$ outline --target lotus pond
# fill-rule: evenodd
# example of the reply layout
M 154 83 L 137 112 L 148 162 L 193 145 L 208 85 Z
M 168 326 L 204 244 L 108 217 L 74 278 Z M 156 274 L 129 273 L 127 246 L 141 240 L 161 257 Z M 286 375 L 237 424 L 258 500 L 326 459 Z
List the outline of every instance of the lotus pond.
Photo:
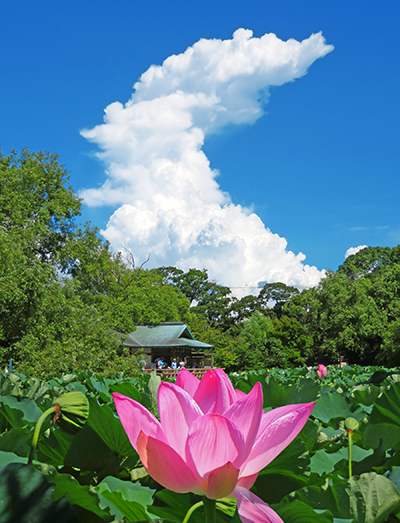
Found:
M 112 379 L 104 379 L 89 373 L 67 374 L 45 382 L 15 373 L 0 375 L 0 522 L 117 522 L 122 523 L 146 521 L 202 523 L 206 516 L 201 496 L 193 493 L 181 494 L 165 488 L 149 476 L 118 418 L 112 394 L 125 396 L 142 405 L 158 418 L 157 395 L 161 380 L 154 374 L 135 379 L 121 374 Z M 400 521 L 400 373 L 399 369 L 365 368 L 354 366 L 342 368 L 329 367 L 326 378 L 317 379 L 315 369 L 276 370 L 229 375 L 234 388 L 248 395 L 257 382 L 261 382 L 264 412 L 288 405 L 316 402 L 311 414 L 300 432 L 286 448 L 261 471 L 251 489 L 252 493 L 270 506 L 285 523 L 375 523 Z M 64 393 L 82 392 L 89 402 L 89 415 L 82 427 L 69 431 L 50 416 L 44 418 L 37 447 L 30 466 L 28 462 L 37 421 Z M 216 500 L 217 522 L 241 522 L 234 497 Z M 199 506 L 186 519 L 193 506 Z

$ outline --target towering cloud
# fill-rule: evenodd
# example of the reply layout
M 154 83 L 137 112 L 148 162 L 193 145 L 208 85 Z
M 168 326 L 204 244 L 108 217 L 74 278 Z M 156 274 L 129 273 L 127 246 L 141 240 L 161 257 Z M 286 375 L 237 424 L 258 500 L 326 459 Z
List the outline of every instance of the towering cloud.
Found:
M 285 42 L 270 34 L 254 39 L 250 30 L 238 29 L 230 40 L 200 40 L 182 54 L 169 56 L 161 66 L 151 66 L 134 86 L 133 96 L 125 105 L 115 101 L 105 109 L 104 123 L 81 133 L 84 137 L 98 145 L 101 150 L 97 155 L 106 165 L 107 179 L 102 187 L 83 190 L 81 195 L 89 206 L 113 205 L 118 208 L 112 215 L 103 234 L 117 250 L 123 245 L 131 247 L 137 260 L 142 260 L 150 253 L 152 266 L 176 265 L 182 268 L 208 268 L 211 277 L 228 286 L 255 286 L 261 281 L 281 281 L 291 285 L 311 286 L 317 283 L 322 274 L 317 268 L 304 265 L 305 256 L 288 251 L 286 240 L 266 228 L 259 217 L 248 208 L 233 204 L 228 194 L 222 191 L 216 181 L 217 171 L 212 168 L 202 149 L 205 136 L 231 124 L 252 124 L 263 115 L 268 96 L 268 87 L 281 85 L 304 75 L 311 64 L 332 50 L 319 32 L 300 42 L 291 39 Z

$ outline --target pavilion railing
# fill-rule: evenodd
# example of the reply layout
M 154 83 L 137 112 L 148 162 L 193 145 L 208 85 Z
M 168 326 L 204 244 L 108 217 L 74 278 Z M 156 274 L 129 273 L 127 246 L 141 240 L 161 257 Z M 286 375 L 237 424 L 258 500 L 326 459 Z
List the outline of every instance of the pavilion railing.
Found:
M 157 375 L 168 378 L 176 378 L 180 370 L 176 369 L 156 369 L 144 368 L 143 372 L 148 374 L 155 370 Z M 200 379 L 204 376 L 204 374 L 212 367 L 206 367 L 202 368 L 197 368 L 193 369 L 189 368 L 185 369 L 187 370 Z

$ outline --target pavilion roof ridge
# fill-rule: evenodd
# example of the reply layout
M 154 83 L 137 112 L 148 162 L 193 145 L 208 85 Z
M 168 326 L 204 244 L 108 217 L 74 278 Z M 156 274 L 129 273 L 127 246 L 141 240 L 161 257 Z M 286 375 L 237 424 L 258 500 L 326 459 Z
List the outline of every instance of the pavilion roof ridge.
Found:
M 139 324 L 136 330 L 128 335 L 123 344 L 132 347 L 145 347 L 149 348 L 164 347 L 182 347 L 186 346 L 199 349 L 212 348 L 211 345 L 195 340 L 187 325 L 182 322 L 166 322 L 159 324 Z

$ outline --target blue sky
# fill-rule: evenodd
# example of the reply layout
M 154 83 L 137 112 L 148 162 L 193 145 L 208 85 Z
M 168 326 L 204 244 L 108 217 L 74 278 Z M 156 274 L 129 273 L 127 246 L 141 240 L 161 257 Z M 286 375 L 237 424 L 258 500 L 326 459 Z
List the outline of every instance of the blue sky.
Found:
M 400 215 L 399 211 L 400 119 L 400 45 L 398 35 L 400 8 L 399 0 L 336 2 L 304 0 L 192 2 L 119 1 L 112 3 L 101 0 L 90 3 L 71 1 L 62 5 L 45 1 L 8 3 L 2 7 L 0 109 L 0 142 L 4 153 L 23 147 L 56 152 L 69 171 L 73 188 L 92 203 L 84 205 L 83 218 L 102 228 L 114 247 L 130 247 L 140 263 L 150 251 L 153 265 L 176 263 L 182 267 L 203 266 L 220 282 L 239 287 L 272 280 L 306 286 L 318 280 L 323 269 L 337 269 L 349 248 L 364 245 L 396 246 L 400 241 Z M 226 123 L 214 126 L 203 120 L 213 116 L 198 104 L 188 112 L 170 112 L 165 130 L 151 129 L 151 138 L 137 149 L 155 157 L 152 165 L 128 158 L 131 144 L 125 137 L 126 118 L 138 118 L 123 109 L 134 93 L 133 86 L 152 65 L 161 66 L 170 55 L 181 55 L 201 39 L 231 42 L 234 32 L 241 28 L 253 31 L 253 36 L 243 32 L 241 38 L 259 43 L 262 36 L 271 32 L 283 43 L 292 38 L 299 43 L 320 32 L 331 50 L 310 58 L 303 71 L 275 86 L 265 79 L 259 114 L 238 124 L 237 114 L 245 109 L 236 105 Z M 224 60 L 224 44 L 218 45 L 207 58 L 207 47 L 198 54 L 206 65 L 179 66 L 179 88 L 188 98 L 202 89 L 210 95 L 221 67 L 218 63 L 209 84 L 205 85 L 203 68 L 216 56 Z M 142 90 L 131 103 L 139 110 L 153 96 L 161 100 L 172 93 L 177 71 L 163 73 L 163 85 L 142 84 Z M 186 187 L 187 177 L 178 170 L 190 151 L 195 156 L 185 164 L 189 171 L 208 159 L 211 171 L 201 171 L 193 189 L 173 191 L 176 184 Z M 183 143 L 195 127 L 203 133 L 187 150 L 180 146 L 179 151 L 164 144 L 165 136 Z M 255 69 L 253 80 L 244 80 L 245 63 L 238 82 L 246 96 L 261 77 Z M 200 122 L 183 134 L 175 128 L 188 116 Z M 104 110 L 116 101 L 114 121 L 102 126 Z M 286 43 L 280 59 L 285 60 L 303 51 L 289 49 Z M 162 162 L 166 170 L 156 174 L 154 165 Z M 148 176 L 159 189 L 152 199 L 155 185 L 145 183 Z M 135 139 L 146 131 L 144 126 L 136 130 Z M 126 183 L 131 169 L 137 174 Z M 101 150 L 105 155 L 101 159 L 94 155 Z M 117 163 L 118 172 L 109 175 Z M 132 155 L 140 156 L 133 146 Z

